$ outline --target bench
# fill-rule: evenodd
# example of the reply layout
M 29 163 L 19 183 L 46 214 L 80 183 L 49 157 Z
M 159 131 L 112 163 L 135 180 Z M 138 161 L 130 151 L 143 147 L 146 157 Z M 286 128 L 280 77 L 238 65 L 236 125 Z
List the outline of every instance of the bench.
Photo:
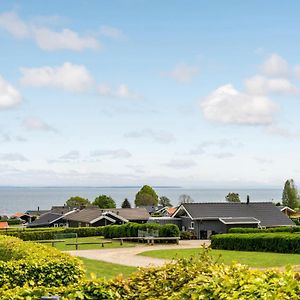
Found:
M 56 243 L 65 242 L 65 240 L 60 239 L 57 239 L 53 240 L 37 240 L 34 242 L 41 243 L 51 243 L 51 244 L 54 248 L 55 244 Z
M 179 244 L 180 237 L 122 237 L 118 238 L 113 238 L 113 240 L 118 240 L 120 241 L 120 245 L 123 245 L 123 242 L 126 241 L 139 241 L 146 242 L 149 244 L 153 245 L 155 240 L 162 241 L 175 241 L 177 245 L 178 244 Z
M 144 240 L 147 241 L 148 244 L 154 245 L 154 242 L 157 241 L 175 241 L 178 246 L 180 238 L 181 237 L 144 237 Z
M 100 242 L 100 241 L 98 242 L 80 242 L 70 243 L 66 243 L 66 245 L 75 245 L 76 250 L 78 250 L 78 246 L 81 245 L 93 245 L 95 244 L 102 245 L 103 248 L 104 246 L 104 244 L 109 244 L 113 242 L 109 241 L 104 241 Z
M 141 237 L 121 237 L 119 238 L 111 238 L 114 240 L 118 240 L 120 241 L 120 245 L 123 245 L 123 242 L 126 241 L 140 241 L 144 239 Z

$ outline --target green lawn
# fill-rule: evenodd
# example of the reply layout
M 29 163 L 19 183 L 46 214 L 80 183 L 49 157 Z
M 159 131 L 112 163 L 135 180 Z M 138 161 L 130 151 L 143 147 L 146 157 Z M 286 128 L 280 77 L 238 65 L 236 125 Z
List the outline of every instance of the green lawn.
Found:
M 216 259 L 221 255 L 220 259 L 219 261 L 224 263 L 229 264 L 234 261 L 253 267 L 273 267 L 289 265 L 300 265 L 300 254 L 285 254 L 277 253 L 255 252 L 238 251 L 220 250 L 210 250 L 209 253 Z M 158 258 L 172 259 L 181 258 L 187 258 L 199 254 L 205 250 L 198 248 L 194 248 L 192 249 L 182 249 L 162 250 L 146 251 L 138 255 L 140 255 Z
M 91 278 L 91 273 L 95 274 L 97 278 L 104 278 L 109 279 L 121 274 L 126 277 L 137 270 L 137 268 L 135 267 L 126 266 L 115 264 L 105 262 L 96 260 L 88 259 L 80 257 L 78 259 L 82 260 L 85 266 L 86 270 L 86 274 L 88 278 Z
M 111 244 L 105 244 L 103 248 L 99 243 L 99 245 L 95 244 L 89 245 L 79 245 L 78 250 L 101 249 L 111 248 L 128 247 L 132 247 L 136 244 L 132 243 L 124 243 L 122 247 L 120 244 L 121 243 L 117 241 L 113 241 Z M 60 250 L 65 251 L 71 250 L 75 250 L 75 245 L 69 246 L 65 244 L 69 243 L 73 243 L 76 242 L 76 238 L 69 238 L 65 239 L 65 242 L 55 244 L 55 247 Z M 82 238 L 78 238 L 78 242 L 100 242 L 99 237 L 80 237 Z M 52 244 L 47 244 L 50 245 Z

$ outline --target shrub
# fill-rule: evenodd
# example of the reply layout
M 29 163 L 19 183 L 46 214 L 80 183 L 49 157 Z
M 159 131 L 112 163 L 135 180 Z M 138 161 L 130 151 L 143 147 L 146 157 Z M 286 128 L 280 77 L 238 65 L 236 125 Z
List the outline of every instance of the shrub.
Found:
M 193 233 L 191 232 L 185 231 L 181 231 L 180 234 L 180 238 L 183 240 L 189 240 L 193 238 Z
M 256 228 L 233 228 L 229 229 L 229 233 L 266 233 L 285 232 L 300 232 L 300 226 L 280 226 L 282 227 L 277 227 L 264 229 Z
M 300 235 L 297 233 L 254 233 L 234 234 L 223 234 L 215 235 L 211 237 L 211 248 L 216 249 L 247 251 L 277 252 L 282 253 L 300 253 Z
M 96 300 L 100 299 L 105 300 L 176 300 L 199 299 L 225 299 L 230 300 L 247 299 L 251 300 L 260 299 L 299 299 L 300 290 L 299 275 L 289 270 L 282 272 L 274 270 L 263 271 L 261 270 L 251 270 L 246 267 L 239 264 L 228 266 L 221 264 L 217 264 L 208 256 L 205 254 L 199 257 L 179 260 L 175 263 L 171 263 L 167 264 L 162 267 L 153 267 L 145 269 L 141 269 L 126 279 L 120 277 L 107 281 L 103 280 L 83 281 L 76 285 L 56 287 L 22 287 L 11 289 L 0 289 L 0 296 L 1 300 L 39 300 L 42 296 L 49 295 L 61 295 L 63 300 L 71 299 L 75 300 L 85 299 Z
M 78 282 L 84 275 L 84 270 L 79 260 L 66 254 L 61 252 L 57 249 L 30 242 L 26 242 L 14 237 L 0 236 L 0 287 L 13 287 L 26 285 L 33 286 L 37 285 L 52 286 L 60 286 Z
M 105 238 L 131 237 L 136 237 L 138 236 L 138 232 L 139 230 L 146 231 L 156 230 L 159 232 L 159 236 L 164 237 L 175 237 L 179 236 L 180 232 L 177 225 L 173 224 L 169 224 L 161 225 L 153 223 L 143 223 L 145 224 L 130 223 L 130 222 L 123 225 L 112 225 L 104 226 L 103 229 L 103 234 Z
M 77 228 L 45 228 L 33 229 L 29 228 L 17 230 L 4 230 L 0 232 L 0 235 L 7 235 L 17 237 L 21 239 L 26 241 L 43 240 L 54 239 L 57 234 L 72 233 L 77 233 L 78 237 L 97 236 L 103 235 L 103 227 L 79 227 Z

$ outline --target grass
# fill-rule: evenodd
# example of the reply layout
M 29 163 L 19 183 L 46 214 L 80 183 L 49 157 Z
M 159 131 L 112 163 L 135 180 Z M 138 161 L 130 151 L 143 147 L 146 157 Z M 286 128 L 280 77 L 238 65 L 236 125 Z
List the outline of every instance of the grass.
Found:
M 101 244 L 80 245 L 78 246 L 78 250 L 83 250 L 100 249 L 113 248 L 128 247 L 132 247 L 136 245 L 133 243 L 124 243 L 121 247 L 120 242 L 116 241 L 114 241 L 110 244 L 105 244 L 103 248 Z M 74 243 L 76 242 L 76 238 L 69 238 L 65 239 L 65 242 L 55 244 L 55 248 L 56 248 L 62 251 L 76 250 L 74 245 L 65 245 L 68 243 Z M 79 239 L 78 237 L 78 242 L 100 242 L 99 237 L 80 237 Z M 50 245 L 52 244 L 47 244 Z
M 98 278 L 104 278 L 109 279 L 121 274 L 126 277 L 137 270 L 137 268 L 136 267 L 126 266 L 104 262 L 102 261 L 83 258 L 79 257 L 80 260 L 82 260 L 85 266 L 86 270 L 86 274 L 87 278 L 92 278 L 91 273 L 92 273 Z
M 285 254 L 279 253 L 257 252 L 236 251 L 222 250 L 209 250 L 212 257 L 216 259 L 221 255 L 219 261 L 226 264 L 230 264 L 234 261 L 247 265 L 251 267 L 276 267 L 290 265 L 300 265 L 300 254 Z M 197 255 L 204 251 L 203 249 L 199 248 L 195 248 L 191 249 L 183 249 L 161 250 L 147 251 L 140 254 L 139 255 L 152 257 L 157 258 L 171 259 L 182 258 L 187 258 L 192 256 Z

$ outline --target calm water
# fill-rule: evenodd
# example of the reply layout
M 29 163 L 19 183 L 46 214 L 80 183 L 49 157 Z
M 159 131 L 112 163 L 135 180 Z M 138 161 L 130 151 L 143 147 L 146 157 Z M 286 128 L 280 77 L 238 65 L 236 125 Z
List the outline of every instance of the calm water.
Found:
M 53 205 L 63 205 L 67 199 L 73 196 L 80 196 L 92 200 L 97 196 L 101 194 L 110 195 L 116 202 L 119 207 L 124 198 L 128 198 L 133 205 L 135 195 L 139 189 L 138 187 L 123 188 L 108 187 L 110 188 L 98 187 L 13 187 L 0 187 L 0 215 L 8 214 L 12 214 L 18 211 L 23 212 L 30 209 L 37 209 L 38 205 L 42 209 L 48 209 Z M 167 196 L 171 201 L 173 205 L 177 205 L 179 196 L 183 194 L 187 194 L 191 196 L 195 202 L 225 202 L 225 196 L 233 189 L 208 189 L 186 188 L 154 188 L 159 196 Z M 281 197 L 282 189 L 242 189 L 234 191 L 239 193 L 242 201 L 245 200 L 247 195 L 250 195 L 250 201 L 278 201 Z

